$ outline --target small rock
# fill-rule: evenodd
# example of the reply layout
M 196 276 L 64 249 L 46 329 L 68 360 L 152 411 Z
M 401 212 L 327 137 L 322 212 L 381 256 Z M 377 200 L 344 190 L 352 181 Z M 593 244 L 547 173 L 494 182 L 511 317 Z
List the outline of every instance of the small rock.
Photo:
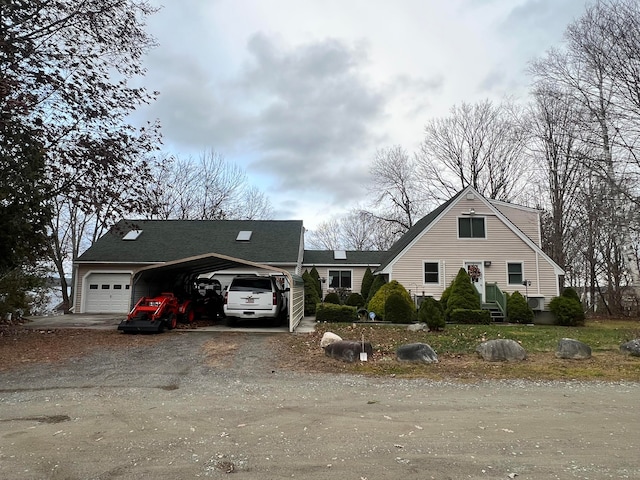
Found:
M 620 345 L 620 351 L 629 355 L 634 356 L 640 357 L 640 339 L 635 339 Z
M 330 344 L 337 341 L 341 341 L 343 339 L 339 336 L 331 332 L 328 332 L 324 333 L 321 339 L 320 344 L 321 348 L 324 348 Z
M 424 323 L 416 323 L 408 325 L 407 330 L 410 331 L 414 332 L 423 331 L 427 329 L 427 325 Z

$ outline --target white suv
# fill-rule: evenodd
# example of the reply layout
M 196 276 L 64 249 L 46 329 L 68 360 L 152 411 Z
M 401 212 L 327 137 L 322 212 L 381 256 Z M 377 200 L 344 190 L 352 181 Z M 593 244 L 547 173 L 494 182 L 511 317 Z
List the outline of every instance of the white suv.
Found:
M 240 319 L 266 319 L 271 320 L 271 325 L 278 326 L 287 318 L 288 310 L 287 293 L 290 288 L 280 289 L 275 278 L 271 276 L 247 275 L 241 275 L 233 278 L 225 293 L 224 300 L 224 312 L 227 318 L 227 325 L 232 326 Z

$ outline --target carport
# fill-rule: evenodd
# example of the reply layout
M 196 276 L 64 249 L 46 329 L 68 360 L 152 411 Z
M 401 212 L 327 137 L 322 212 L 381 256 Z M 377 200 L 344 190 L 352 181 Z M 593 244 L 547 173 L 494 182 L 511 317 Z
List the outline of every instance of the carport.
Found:
M 210 253 L 141 268 L 136 271 L 132 277 L 131 298 L 131 309 L 142 296 L 156 296 L 163 292 L 172 292 L 181 287 L 189 276 L 217 272 L 232 269 L 251 267 L 260 270 L 277 273 L 286 277 L 290 286 L 289 299 L 289 331 L 293 332 L 303 318 L 304 312 L 304 282 L 301 276 L 293 274 L 288 270 L 215 253 Z

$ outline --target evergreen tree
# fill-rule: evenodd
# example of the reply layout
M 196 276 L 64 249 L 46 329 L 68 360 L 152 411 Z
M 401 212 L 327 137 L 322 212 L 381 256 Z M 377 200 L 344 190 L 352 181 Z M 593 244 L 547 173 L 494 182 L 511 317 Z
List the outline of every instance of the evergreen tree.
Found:
M 439 301 L 431 297 L 426 297 L 422 302 L 418 311 L 418 320 L 426 324 L 431 331 L 437 331 L 443 329 L 446 325 L 443 308 Z
M 371 267 L 367 267 L 363 276 L 361 288 L 361 294 L 364 299 L 367 299 L 369 296 L 369 292 L 371 288 L 374 278 L 373 274 L 370 268 Z
M 307 270 L 306 269 L 302 276 L 304 283 L 304 295 L 305 299 L 304 314 L 307 315 L 315 315 L 316 311 L 317 304 L 321 301 L 320 297 L 317 292 L 315 282 Z
M 456 309 L 479 310 L 481 306 L 480 298 L 476 289 L 472 283 L 470 277 L 465 269 L 461 267 L 452 284 L 450 294 L 448 298 L 446 313 L 449 319 L 452 311 Z
M 507 303 L 507 315 L 510 322 L 517 323 L 531 323 L 534 317 L 534 313 L 527 303 L 526 299 L 522 295 L 519 291 L 516 291 L 512 294 L 508 296 Z
M 322 286 L 319 274 L 315 266 L 314 266 L 310 272 L 310 275 L 314 282 L 315 286 L 318 296 L 318 298 L 322 298 L 323 291 L 322 290 Z
M 368 293 L 367 300 L 367 306 L 371 300 L 380 288 L 386 284 L 386 282 L 385 278 L 381 275 L 377 275 L 376 277 L 375 275 L 370 289 Z

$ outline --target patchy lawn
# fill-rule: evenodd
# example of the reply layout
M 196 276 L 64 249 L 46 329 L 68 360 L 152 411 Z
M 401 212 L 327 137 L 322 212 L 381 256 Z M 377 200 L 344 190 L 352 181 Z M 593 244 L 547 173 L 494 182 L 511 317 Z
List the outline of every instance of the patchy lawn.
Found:
M 562 379 L 620 381 L 640 381 L 640 358 L 629 356 L 620 352 L 619 345 L 640 336 L 640 321 L 623 321 L 603 320 L 588 322 L 585 327 L 530 326 L 520 325 L 449 325 L 441 332 L 409 332 L 404 326 L 360 324 L 318 324 L 315 333 L 306 335 L 295 335 L 273 339 L 284 367 L 304 371 L 347 373 L 382 376 L 392 375 L 411 378 L 454 379 L 465 381 L 475 381 L 481 379 Z M 365 340 L 372 344 L 374 354 L 368 361 L 349 364 L 326 357 L 319 345 L 321 337 L 328 330 L 347 340 Z M 529 354 L 525 362 L 485 362 L 475 352 L 476 346 L 483 341 L 498 338 L 513 339 L 521 344 Z M 417 342 L 427 343 L 438 353 L 439 363 L 428 365 L 396 361 L 395 350 L 399 345 Z M 591 346 L 593 354 L 590 360 L 575 360 L 557 359 L 554 354 L 560 338 L 573 338 Z
M 273 334 L 269 340 L 269 345 L 280 369 L 302 372 L 333 373 L 346 373 L 379 376 L 394 376 L 410 378 L 427 378 L 437 380 L 452 379 L 471 382 L 483 379 L 511 379 L 631 381 L 640 381 L 640 358 L 626 355 L 620 352 L 619 345 L 640 336 L 640 321 L 602 320 L 588 322 L 585 327 L 528 326 L 514 325 L 448 325 L 443 332 L 410 332 L 403 326 L 360 324 L 317 324 L 316 332 L 309 334 Z M 158 344 L 170 339 L 173 332 L 157 335 L 125 335 L 115 330 L 68 329 L 52 330 L 29 329 L 19 325 L 0 325 L 0 370 L 6 370 L 29 364 L 48 362 L 58 362 L 92 353 L 98 348 L 121 349 Z M 349 364 L 327 357 L 320 347 L 320 340 L 325 331 L 331 331 L 348 340 L 361 340 L 363 336 L 373 347 L 373 355 L 368 361 Z M 235 355 L 251 333 L 221 332 L 205 344 L 206 363 L 215 368 L 225 368 L 232 364 Z M 496 338 L 506 338 L 518 341 L 528 353 L 527 361 L 517 363 L 485 362 L 475 353 L 476 346 L 483 341 Z M 427 365 L 396 361 L 395 352 L 398 345 L 415 342 L 427 343 L 438 353 L 439 363 Z M 566 337 L 582 341 L 591 346 L 594 355 L 588 360 L 572 360 L 556 359 L 555 352 L 558 340 Z

